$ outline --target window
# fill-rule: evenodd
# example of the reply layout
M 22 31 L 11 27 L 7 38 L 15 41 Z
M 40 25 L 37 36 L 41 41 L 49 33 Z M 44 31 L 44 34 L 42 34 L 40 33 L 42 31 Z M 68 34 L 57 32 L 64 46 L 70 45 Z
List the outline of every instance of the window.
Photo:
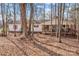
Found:
M 39 25 L 34 25 L 34 27 L 39 27 Z

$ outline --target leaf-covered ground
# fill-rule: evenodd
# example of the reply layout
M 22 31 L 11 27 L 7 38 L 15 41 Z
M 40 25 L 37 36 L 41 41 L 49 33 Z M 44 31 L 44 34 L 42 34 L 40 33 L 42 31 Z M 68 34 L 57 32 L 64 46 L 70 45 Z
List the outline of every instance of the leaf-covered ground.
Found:
M 64 56 L 62 55 L 66 56 L 70 56 L 75 55 L 73 56 L 78 55 L 79 55 L 79 43 L 77 39 L 66 38 L 62 38 L 62 43 L 60 43 L 58 42 L 58 38 L 57 38 L 54 36 L 39 34 L 34 34 L 34 36 L 31 41 L 29 38 L 24 39 L 23 37 L 21 40 L 20 36 L 21 37 L 19 33 L 16 38 L 15 36 L 14 38 L 13 34 L 10 34 L 6 37 L 0 37 L 0 55 L 4 56 L 8 56 L 6 55 L 11 56 L 50 56 L 48 55 L 53 56 L 61 56 L 59 55 Z

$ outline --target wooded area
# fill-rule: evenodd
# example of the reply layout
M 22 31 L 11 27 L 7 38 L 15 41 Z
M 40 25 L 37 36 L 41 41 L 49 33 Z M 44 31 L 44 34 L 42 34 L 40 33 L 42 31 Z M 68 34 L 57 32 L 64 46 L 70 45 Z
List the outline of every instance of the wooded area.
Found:
M 47 55 L 59 55 L 57 56 L 62 55 L 79 55 L 79 44 L 78 46 L 79 42 L 79 16 L 78 18 L 79 12 L 79 4 L 75 3 L 52 3 L 48 4 L 42 3 L 22 3 L 14 4 L 16 3 L 12 4 L 6 3 L 1 3 L 0 6 L 0 42 L 6 42 L 2 44 L 5 45 L 3 44 L 7 45 L 5 43 L 12 45 L 14 47 L 12 47 L 10 46 L 9 48 L 5 47 L 7 49 L 11 49 L 13 48 L 14 53 L 10 50 L 10 53 L 9 50 L 7 50 L 8 52 L 5 53 L 4 51 L 6 51 L 5 48 L 2 53 L 1 50 L 2 51 L 0 47 L 0 52 L 1 52 L 0 55 L 44 55 L 42 56 Z M 21 25 L 21 26 L 19 25 L 20 23 Z M 19 28 L 21 29 L 18 29 Z M 17 52 L 18 51 L 20 52 Z

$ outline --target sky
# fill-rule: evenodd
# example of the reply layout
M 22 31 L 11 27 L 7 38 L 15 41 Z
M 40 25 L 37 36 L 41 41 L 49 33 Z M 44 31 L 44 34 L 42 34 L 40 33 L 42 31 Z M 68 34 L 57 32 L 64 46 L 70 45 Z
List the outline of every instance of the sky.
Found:
M 10 14 L 11 13 L 13 19 L 13 16 L 14 16 L 13 12 L 15 11 L 13 10 L 13 4 L 10 3 L 9 6 L 8 5 L 7 3 L 5 4 L 6 6 L 5 6 L 5 11 L 7 7 L 8 6 L 8 13 Z M 20 20 L 20 8 L 18 2 L 17 4 L 15 4 L 16 6 L 15 8 L 16 8 L 16 20 Z M 43 9 L 44 8 L 44 4 L 38 4 L 36 3 L 36 4 L 34 4 L 37 9 L 37 11 L 39 11 L 40 13 L 37 13 L 37 16 L 41 16 L 41 13 L 42 11 L 39 10 L 39 8 L 42 8 Z M 47 3 L 47 4 L 45 4 L 45 12 L 46 14 L 50 14 L 50 11 L 51 11 L 51 3 Z M 71 6 L 73 7 L 74 6 L 74 3 L 70 4 L 70 7 L 69 7 L 69 3 L 67 3 L 65 4 L 65 13 L 64 14 L 66 18 L 67 12 L 66 10 L 68 7 L 71 8 Z M 27 7 L 26 7 L 27 9 L 26 10 L 27 12 L 26 13 L 28 19 L 30 15 L 30 6 L 28 2 Z M 53 9 L 53 12 L 52 13 L 54 14 L 55 11 L 54 11 L 55 10 L 55 3 L 52 4 L 52 9 Z M 2 20 L 2 16 L 1 16 L 1 6 L 0 6 L 0 20 Z M 1 4 L 0 4 L 1 5 Z M 6 11 L 5 12 L 6 12 Z M 47 17 L 47 16 L 46 16 Z M 50 16 L 49 17 L 50 17 Z

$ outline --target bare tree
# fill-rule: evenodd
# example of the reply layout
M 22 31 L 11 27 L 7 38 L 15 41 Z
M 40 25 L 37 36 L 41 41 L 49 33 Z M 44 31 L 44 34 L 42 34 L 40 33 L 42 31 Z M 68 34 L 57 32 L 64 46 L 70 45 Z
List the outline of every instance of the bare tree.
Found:
M 33 18 L 34 12 L 34 8 L 33 3 L 30 3 L 31 12 L 30 13 L 29 25 L 29 30 L 28 34 L 30 35 L 31 33 L 32 25 L 31 27 Z
M 76 13 L 75 11 L 74 18 L 74 33 L 76 36 L 76 24 L 77 26 L 76 21 L 77 20 L 76 17 L 77 16 Z M 74 6 L 75 8 L 76 11 L 76 2 Z
M 58 30 L 59 32 L 58 26 L 59 28 L 59 22 L 58 24 L 59 20 L 59 3 L 57 4 L 57 8 L 58 14 L 57 12 L 58 16 L 58 19 L 56 29 L 56 37 L 58 37 L 58 32 L 59 34 Z
M 21 3 L 20 5 L 21 17 L 22 24 L 23 32 L 24 36 L 27 36 L 27 23 L 26 19 L 27 21 L 26 16 L 26 4 L 25 3 Z
M 45 3 L 44 6 L 44 33 L 46 33 L 45 28 Z
M 5 34 L 5 23 L 4 21 L 5 17 L 4 19 L 5 15 L 4 17 L 5 12 L 4 14 L 5 10 L 5 4 L 2 4 L 1 2 L 1 12 L 2 16 L 3 28 L 3 37 Z
M 65 3 L 63 3 L 62 6 L 62 18 L 61 23 L 63 26 L 64 15 Z
M 33 9 L 34 13 L 33 14 L 32 25 L 32 37 L 34 33 L 34 25 L 35 13 L 36 12 L 35 8 L 35 4 L 33 4 Z
M 16 36 L 16 14 L 15 9 L 16 11 L 15 6 L 15 4 L 13 4 L 14 12 L 14 36 Z
M 62 16 L 61 23 L 61 29 L 63 35 L 63 30 L 64 30 L 63 26 L 64 16 L 65 4 L 66 3 L 62 3 L 62 14 L 61 18 Z
M 51 36 L 52 34 L 52 2 L 51 4 Z
M 58 26 L 59 30 L 59 36 L 58 34 L 59 38 L 59 42 L 61 43 L 61 26 L 62 14 L 62 3 L 60 3 L 59 6 L 59 17 L 58 22 L 59 28 Z
M 57 14 L 57 4 L 55 2 L 55 24 L 56 28 L 55 26 L 56 32 L 55 30 L 56 34 L 56 38 L 57 36 L 57 17 L 56 12 Z
M 5 28 L 6 26 L 5 30 L 6 29 L 5 33 L 6 32 L 5 34 L 7 35 L 7 30 L 8 32 L 7 28 L 8 30 L 8 13 L 9 3 L 6 7 L 6 21 Z
M 79 23 L 78 18 L 78 12 L 77 7 L 78 9 L 77 4 L 77 2 L 75 6 L 76 8 L 76 16 L 75 14 L 76 20 L 76 27 L 77 39 L 79 42 L 79 24 L 78 21 Z

